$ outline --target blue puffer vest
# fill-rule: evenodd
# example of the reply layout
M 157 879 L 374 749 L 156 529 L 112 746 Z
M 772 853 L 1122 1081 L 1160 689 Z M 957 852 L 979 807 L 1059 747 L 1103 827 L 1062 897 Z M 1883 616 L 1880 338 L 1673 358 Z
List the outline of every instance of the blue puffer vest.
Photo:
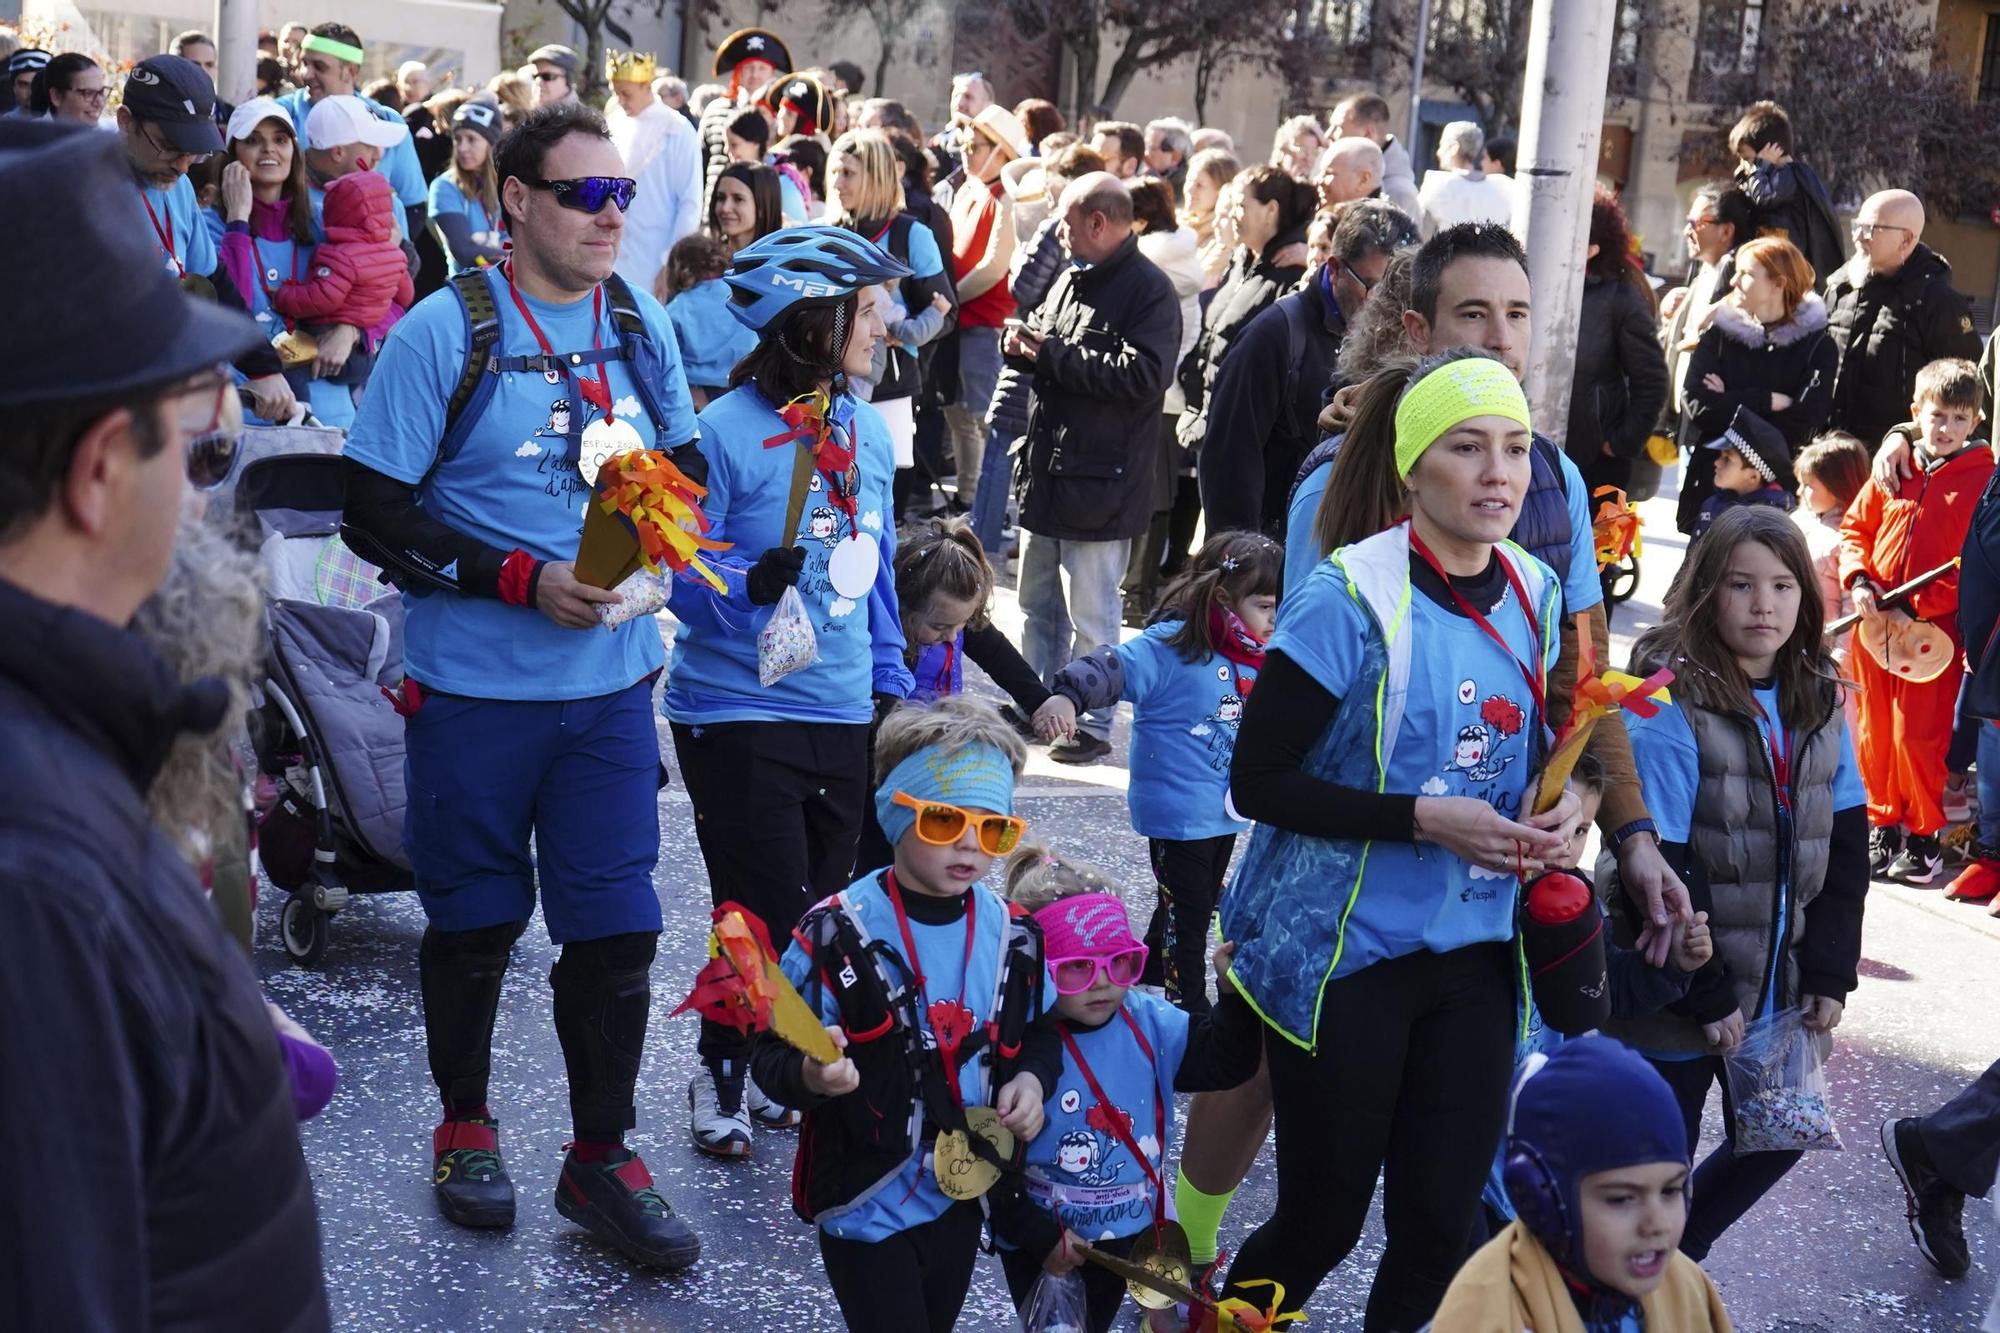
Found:
M 1562 575 L 1571 568 L 1573 532 L 1565 477 L 1560 464 L 1560 452 L 1549 439 L 1537 432 L 1533 436 L 1531 479 L 1520 516 L 1509 538 Z M 1305 458 L 1294 481 L 1291 495 L 1317 469 L 1330 465 L 1344 440 L 1344 433 L 1324 439 Z

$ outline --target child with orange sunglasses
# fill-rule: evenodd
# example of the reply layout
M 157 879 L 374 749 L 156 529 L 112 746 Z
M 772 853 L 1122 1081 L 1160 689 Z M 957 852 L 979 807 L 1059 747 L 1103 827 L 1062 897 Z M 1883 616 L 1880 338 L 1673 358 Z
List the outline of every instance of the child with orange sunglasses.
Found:
M 1015 911 L 981 881 L 997 856 L 1014 851 L 1027 824 L 1013 813 L 1014 787 L 1027 755 L 1023 741 L 987 702 L 958 695 L 929 706 L 900 706 L 881 724 L 876 743 L 876 813 L 893 849 L 893 865 L 872 872 L 805 913 L 780 966 L 822 1018 L 845 1057 L 825 1065 L 766 1035 L 752 1048 L 751 1074 L 771 1096 L 805 1111 L 793 1181 L 795 1211 L 817 1225 L 824 1268 L 849 1326 L 892 1333 L 928 1333 L 953 1327 L 969 1287 L 985 1219 L 981 1203 L 951 1166 L 1003 1161 L 977 1134 L 976 1123 L 994 1116 L 1019 1143 L 1036 1137 L 1063 1061 L 1060 1039 L 1044 1015 L 1050 1005 L 1040 932 L 1024 911 Z

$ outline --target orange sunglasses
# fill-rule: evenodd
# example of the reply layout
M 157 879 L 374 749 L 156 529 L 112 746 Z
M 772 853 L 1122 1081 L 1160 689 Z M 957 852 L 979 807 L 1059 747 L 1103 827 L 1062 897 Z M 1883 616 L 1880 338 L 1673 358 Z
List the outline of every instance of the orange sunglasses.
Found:
M 1008 855 L 1018 845 L 1028 823 L 1023 819 L 1009 815 L 975 813 L 951 804 L 922 800 L 898 790 L 892 797 L 892 804 L 916 810 L 915 830 L 922 841 L 937 846 L 951 846 L 960 840 L 969 826 L 976 828 L 979 846 L 991 856 Z

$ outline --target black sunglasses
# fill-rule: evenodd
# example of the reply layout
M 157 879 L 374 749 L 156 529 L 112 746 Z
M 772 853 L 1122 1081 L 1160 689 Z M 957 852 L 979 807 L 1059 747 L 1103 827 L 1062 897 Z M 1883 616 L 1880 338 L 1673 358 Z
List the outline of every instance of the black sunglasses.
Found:
M 537 71 L 533 77 L 540 82 L 552 82 L 558 80 L 567 81 L 568 76 L 559 71 Z
M 593 214 L 601 212 L 607 201 L 615 201 L 621 214 L 628 210 L 636 192 L 636 182 L 630 178 L 599 176 L 563 179 L 538 179 L 530 183 L 533 187 L 553 192 L 562 206 Z

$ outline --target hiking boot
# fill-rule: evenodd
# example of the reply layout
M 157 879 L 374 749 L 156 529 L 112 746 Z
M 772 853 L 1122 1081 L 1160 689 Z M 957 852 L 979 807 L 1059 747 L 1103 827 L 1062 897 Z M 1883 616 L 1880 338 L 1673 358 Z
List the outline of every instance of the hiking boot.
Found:
M 753 1122 L 758 1126 L 771 1129 L 782 1129 L 794 1127 L 800 1123 L 802 1116 L 799 1111 L 780 1104 L 764 1093 L 754 1080 L 746 1075 L 744 1087 L 744 1104 Z
M 1054 762 L 1072 765 L 1082 765 L 1094 763 L 1107 757 L 1112 753 L 1112 746 L 1108 740 L 1098 738 L 1078 729 L 1071 741 L 1050 745 L 1049 757 Z
M 1872 875 L 1879 877 L 1887 873 L 1891 864 L 1903 849 L 1904 835 L 1900 826 L 1871 826 L 1869 838 L 1869 862 Z
M 1986 847 L 1976 847 L 1974 860 L 1955 877 L 1945 892 L 1945 897 L 1954 901 L 1981 904 L 1991 901 L 2000 890 L 2000 858 L 1996 858 Z
M 573 1144 L 564 1159 L 554 1200 L 559 1213 L 604 1240 L 642 1266 L 681 1270 L 694 1262 L 702 1249 L 699 1239 L 658 1192 L 642 1160 L 625 1147 L 614 1148 L 603 1162 L 587 1163 L 578 1161 Z
M 1942 871 L 1942 850 L 1937 835 L 1912 835 L 1908 838 L 1902 851 L 1888 867 L 1887 877 L 1912 886 L 1927 886 L 1937 880 Z
M 509 1228 L 515 1221 L 515 1193 L 500 1156 L 497 1139 L 497 1121 L 487 1118 L 445 1120 L 434 1132 L 434 1194 L 440 1214 L 457 1225 L 474 1228 Z
M 1923 1143 L 1914 1118 L 1884 1120 L 1880 1133 L 1884 1154 L 1905 1190 L 1908 1224 L 1913 1238 L 1926 1260 L 1946 1278 L 1961 1278 L 1970 1270 L 1970 1256 L 1962 1225 L 1963 1195 L 1950 1187 L 1938 1174 Z
M 689 1083 L 690 1127 L 695 1145 L 704 1152 L 721 1157 L 741 1157 L 750 1154 L 753 1130 L 744 1095 L 745 1080 L 740 1064 L 724 1061 L 721 1070 L 704 1066 Z

